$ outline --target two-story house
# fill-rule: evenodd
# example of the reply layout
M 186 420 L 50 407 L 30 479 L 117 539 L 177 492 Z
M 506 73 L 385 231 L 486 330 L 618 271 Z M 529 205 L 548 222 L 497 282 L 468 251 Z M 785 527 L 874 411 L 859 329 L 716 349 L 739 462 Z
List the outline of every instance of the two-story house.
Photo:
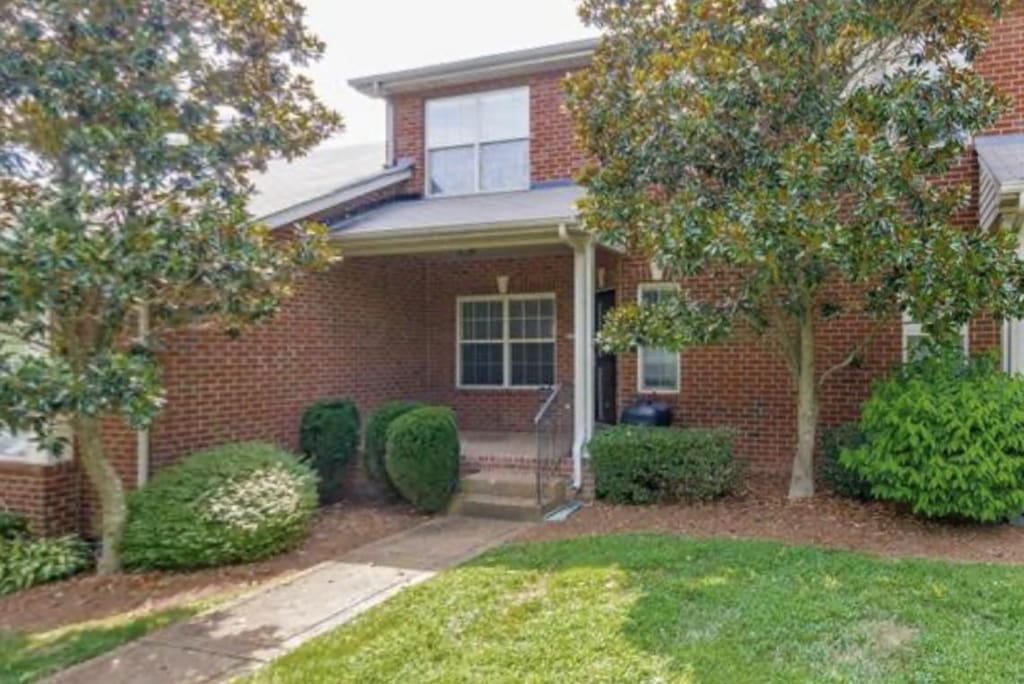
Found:
M 554 422 L 554 464 L 578 487 L 584 484 L 586 443 L 599 423 L 611 423 L 636 395 L 655 395 L 672 406 L 678 425 L 730 425 L 739 432 L 738 455 L 761 469 L 787 469 L 795 443 L 794 393 L 782 362 L 757 339 L 740 335 L 721 344 L 676 353 L 649 348 L 616 357 L 596 352 L 594 340 L 602 313 L 619 302 L 654 299 L 678 287 L 642 257 L 606 249 L 580 227 L 574 203 L 584 192 L 572 180 L 582 163 L 562 101 L 561 82 L 567 72 L 588 65 L 595 42 L 582 41 L 355 79 L 351 86 L 386 103 L 387 141 L 383 148 L 324 149 L 292 164 L 278 163 L 259 181 L 253 212 L 275 227 L 311 217 L 325 222 L 344 257 L 327 271 L 307 276 L 278 318 L 230 340 L 211 330 L 181 331 L 167 342 L 163 359 L 168 406 L 149 433 L 138 436 L 111 425 L 106 440 L 128 484 L 200 448 L 227 441 L 261 439 L 295 447 L 300 412 L 313 401 L 330 396 L 353 396 L 365 416 L 386 399 L 419 399 L 453 406 L 463 435 L 465 468 L 534 468 L 539 453 L 537 417 Z M 975 140 L 975 151 L 958 173 L 978 190 L 971 220 L 985 227 L 1002 220 L 1020 226 L 1024 212 L 1024 9 L 1015 9 L 996 25 L 993 44 L 978 62 L 979 71 L 1013 96 L 1015 104 L 996 128 Z M 0 502 L 30 515 L 37 529 L 54 532 L 78 525 L 89 498 L 73 461 L 55 463 L 13 451 L 0 459 Z M 921 330 L 911 322 L 895 320 L 855 365 L 832 377 L 822 395 L 822 425 L 854 418 L 872 380 L 899 361 Z M 1024 325 L 980 320 L 966 331 L 965 342 L 972 350 L 1002 346 L 1008 370 L 1024 369 Z M 821 330 L 824 361 L 848 347 L 845 342 L 866 321 L 838 320 Z M 548 406 L 541 406 L 554 385 L 559 393 Z

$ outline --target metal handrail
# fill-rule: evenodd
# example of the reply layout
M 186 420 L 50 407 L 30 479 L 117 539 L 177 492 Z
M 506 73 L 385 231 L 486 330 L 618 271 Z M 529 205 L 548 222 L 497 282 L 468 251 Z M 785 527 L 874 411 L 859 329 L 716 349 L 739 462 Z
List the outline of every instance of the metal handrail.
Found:
M 562 383 L 557 383 L 547 388 L 549 393 L 547 399 L 543 402 L 534 419 L 534 426 L 539 425 L 549 412 L 552 406 L 557 399 L 561 391 Z
M 547 394 L 534 418 L 534 423 L 536 434 L 536 494 L 538 506 L 545 510 L 545 489 L 547 478 L 558 475 L 558 471 L 562 466 L 562 460 L 569 452 L 563 448 L 562 440 L 567 429 L 571 435 L 571 403 L 567 404 L 561 400 L 566 391 L 565 384 L 560 382 L 546 388 Z

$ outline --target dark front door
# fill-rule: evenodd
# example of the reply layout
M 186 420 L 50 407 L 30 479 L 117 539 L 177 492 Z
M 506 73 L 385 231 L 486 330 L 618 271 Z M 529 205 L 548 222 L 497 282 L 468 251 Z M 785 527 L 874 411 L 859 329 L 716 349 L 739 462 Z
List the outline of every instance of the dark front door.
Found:
M 617 418 L 616 405 L 617 383 L 616 358 L 614 354 L 605 353 L 598 349 L 596 353 L 595 384 L 595 419 L 597 423 L 614 424 Z M 615 305 L 615 290 L 606 290 L 597 293 L 595 305 L 595 322 L 599 331 L 603 323 L 605 317 Z

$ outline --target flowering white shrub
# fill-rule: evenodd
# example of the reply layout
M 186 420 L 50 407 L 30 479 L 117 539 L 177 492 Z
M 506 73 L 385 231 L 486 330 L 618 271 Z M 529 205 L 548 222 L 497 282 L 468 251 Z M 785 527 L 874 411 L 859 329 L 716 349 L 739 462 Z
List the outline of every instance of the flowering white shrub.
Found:
M 190 457 L 162 471 L 147 486 L 130 495 L 129 515 L 122 550 L 127 567 L 144 570 L 167 569 L 180 570 L 254 561 L 282 553 L 298 544 L 306 534 L 317 505 L 317 477 L 313 470 L 294 456 L 266 442 L 222 445 Z
M 297 522 L 305 515 L 300 494 L 302 483 L 297 476 L 280 466 L 247 473 L 244 477 L 221 486 L 208 495 L 201 506 L 203 518 L 207 521 L 226 525 L 240 532 L 257 532 L 263 526 L 271 522 L 277 524 Z

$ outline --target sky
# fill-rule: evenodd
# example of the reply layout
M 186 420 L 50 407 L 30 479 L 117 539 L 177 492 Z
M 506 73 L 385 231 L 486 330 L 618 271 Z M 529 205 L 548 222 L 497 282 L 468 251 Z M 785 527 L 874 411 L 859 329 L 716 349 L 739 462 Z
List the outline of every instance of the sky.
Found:
M 346 129 L 332 144 L 355 144 L 385 140 L 384 108 L 382 102 L 361 95 L 347 85 L 349 78 L 579 39 L 595 35 L 594 31 L 582 25 L 576 14 L 576 0 L 342 0 L 304 0 L 308 10 L 307 25 L 328 45 L 324 58 L 309 70 L 321 98 L 345 117 Z

